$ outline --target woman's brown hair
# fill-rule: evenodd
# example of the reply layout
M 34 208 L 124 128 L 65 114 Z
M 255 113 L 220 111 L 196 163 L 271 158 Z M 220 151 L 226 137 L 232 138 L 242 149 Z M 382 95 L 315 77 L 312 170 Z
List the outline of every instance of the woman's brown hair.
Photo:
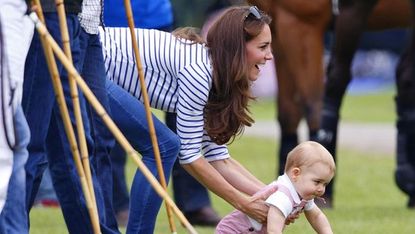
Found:
M 210 28 L 207 35 L 207 45 L 209 49 L 211 59 L 213 84 L 209 95 L 209 99 L 204 111 L 205 125 L 205 129 L 212 140 L 218 144 L 224 144 L 234 139 L 235 136 L 242 133 L 245 126 L 251 126 L 254 121 L 251 117 L 248 107 L 248 102 L 254 98 L 251 94 L 250 87 L 249 70 L 246 66 L 246 43 L 254 38 L 261 33 L 265 25 L 271 23 L 271 18 L 261 11 L 259 17 L 250 12 L 250 6 L 245 7 L 233 7 L 227 10 Z
M 173 33 L 171 34 L 180 39 L 184 39 L 189 41 L 190 45 L 191 44 L 197 43 L 204 44 L 206 43 L 204 39 L 200 36 L 200 31 L 198 28 L 190 27 L 180 27 L 171 32 Z

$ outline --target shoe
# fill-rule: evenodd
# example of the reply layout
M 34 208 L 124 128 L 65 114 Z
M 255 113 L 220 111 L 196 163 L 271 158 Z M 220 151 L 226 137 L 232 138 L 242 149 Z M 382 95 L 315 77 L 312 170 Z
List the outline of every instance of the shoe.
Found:
M 54 199 L 43 199 L 35 201 L 34 205 L 32 206 L 36 207 L 51 208 L 59 208 L 60 206 L 59 201 Z
M 315 204 L 321 209 L 332 209 L 333 207 L 333 201 L 331 197 L 327 196 L 324 196 L 320 197 L 316 197 L 314 200 Z
M 410 197 L 407 204 L 407 208 L 411 209 L 415 209 L 415 196 L 411 197 Z
M 219 223 L 221 219 L 213 208 L 209 206 L 205 206 L 207 207 L 203 207 L 200 209 L 195 211 L 187 212 L 184 213 L 185 216 L 192 225 L 197 225 L 201 226 L 214 227 Z
M 116 213 L 116 219 L 119 227 L 126 227 L 128 223 L 129 214 L 129 210 L 127 209 L 125 210 L 123 210 Z

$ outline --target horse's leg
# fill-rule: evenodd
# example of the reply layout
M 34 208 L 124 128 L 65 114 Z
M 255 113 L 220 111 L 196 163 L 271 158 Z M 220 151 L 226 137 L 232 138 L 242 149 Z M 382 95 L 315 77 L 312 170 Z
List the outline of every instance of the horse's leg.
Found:
M 298 143 L 297 129 L 301 120 L 306 113 L 310 135 L 316 135 L 319 126 L 323 83 L 323 37 L 325 28 L 331 18 L 329 1 L 302 1 L 302 5 L 296 5 L 296 7 L 301 7 L 302 11 L 293 11 L 293 4 L 292 0 L 287 1 L 281 0 L 275 6 L 273 17 L 273 30 L 274 34 L 273 41 L 278 82 L 278 95 L 277 99 L 278 107 L 278 120 L 281 131 L 279 157 L 279 175 L 284 172 L 285 163 L 288 152 L 292 150 Z
M 395 174 L 395 179 L 399 188 L 409 196 L 408 207 L 415 208 L 415 128 L 415 75 L 414 70 L 415 62 L 414 58 L 415 52 L 415 38 L 412 34 L 411 43 L 402 56 L 397 68 L 396 77 L 397 94 L 396 98 L 397 118 L 397 168 Z M 415 31 L 415 27 L 413 24 L 412 29 L 413 34 Z M 414 2 L 413 7 L 415 13 L 415 4 Z
M 389 28 L 400 28 L 407 27 L 411 25 L 412 18 L 413 12 L 412 14 L 411 4 L 410 0 L 379 0 L 369 17 L 367 23 L 367 30 L 383 30 Z
M 374 7 L 376 0 L 345 0 L 340 2 L 340 13 L 337 17 L 335 24 L 335 41 L 332 49 L 331 56 L 327 72 L 327 79 L 325 87 L 321 125 L 318 135 L 319 142 L 323 144 L 328 149 L 336 160 L 336 146 L 337 132 L 339 117 L 339 112 L 343 97 L 347 87 L 351 79 L 351 63 L 361 35 L 364 30 L 368 15 Z M 326 197 L 330 200 L 333 196 L 333 188 L 334 180 L 326 187 Z
M 273 38 L 273 46 L 275 55 L 274 60 L 276 67 L 278 83 L 277 104 L 277 117 L 280 129 L 280 147 L 278 155 L 279 155 L 278 171 L 277 175 L 283 174 L 286 160 L 286 156 L 290 150 L 292 150 L 298 143 L 297 128 L 303 115 L 300 100 L 297 94 L 294 80 L 291 78 L 293 73 L 289 66 L 289 58 L 291 57 L 286 54 L 294 51 L 289 51 L 289 48 L 284 46 L 284 43 L 281 43 L 280 38 Z M 284 26 L 277 26 L 279 30 L 284 30 Z

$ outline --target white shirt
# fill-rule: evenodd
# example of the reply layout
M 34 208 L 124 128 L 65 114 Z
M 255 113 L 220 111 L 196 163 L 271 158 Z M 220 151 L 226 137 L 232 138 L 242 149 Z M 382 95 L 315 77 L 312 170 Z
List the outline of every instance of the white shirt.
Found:
M 102 12 L 103 8 L 103 4 L 102 0 L 83 0 L 82 5 L 82 12 L 78 14 L 78 16 L 80 23 L 82 27 L 87 33 L 92 34 L 97 34 L 99 31 L 99 27 L 101 23 Z M 120 4 L 124 4 L 121 2 L 120 0 Z
M 287 174 L 278 177 L 276 181 L 272 182 L 272 184 L 276 184 L 278 187 L 277 191 L 272 194 L 267 198 L 265 202 L 270 205 L 274 206 L 280 210 L 286 218 L 290 215 L 301 212 L 303 210 L 310 210 L 314 208 L 315 204 L 314 199 L 306 201 L 301 200 L 292 183 Z M 247 216 L 252 226 L 256 231 L 260 231 L 263 225 L 255 220 Z
M 272 205 L 276 207 L 283 213 L 286 218 L 293 212 L 296 212 L 295 207 L 296 205 L 300 204 L 301 200 L 292 183 L 287 174 L 278 177 L 277 182 L 278 187 L 283 186 L 289 189 L 290 197 L 280 189 L 279 189 L 274 193 L 267 198 L 266 203 Z M 307 201 L 304 207 L 304 210 L 311 210 L 315 206 L 314 199 Z

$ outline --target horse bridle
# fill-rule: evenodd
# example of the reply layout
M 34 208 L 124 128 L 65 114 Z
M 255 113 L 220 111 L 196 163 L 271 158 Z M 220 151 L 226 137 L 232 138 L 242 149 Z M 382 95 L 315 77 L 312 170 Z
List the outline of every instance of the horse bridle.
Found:
M 333 0 L 331 1 L 332 3 L 332 11 L 333 15 L 337 16 L 338 15 L 340 10 L 339 9 L 339 0 Z

